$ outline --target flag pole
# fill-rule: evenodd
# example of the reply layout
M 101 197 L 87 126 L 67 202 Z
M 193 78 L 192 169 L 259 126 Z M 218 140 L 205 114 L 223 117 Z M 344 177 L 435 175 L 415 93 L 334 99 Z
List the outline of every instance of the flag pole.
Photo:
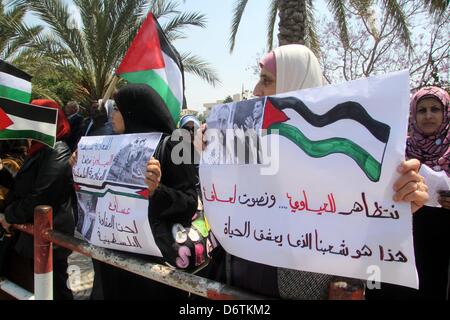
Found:
M 108 101 L 112 95 L 113 92 L 119 80 L 119 78 L 118 76 L 114 74 L 113 79 L 112 79 L 106 92 L 103 97 L 102 102 L 102 103 L 106 103 L 107 99 Z

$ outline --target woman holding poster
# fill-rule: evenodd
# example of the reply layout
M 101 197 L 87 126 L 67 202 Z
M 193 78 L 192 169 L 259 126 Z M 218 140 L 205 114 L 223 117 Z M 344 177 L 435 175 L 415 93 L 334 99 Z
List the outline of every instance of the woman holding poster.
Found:
M 227 270 L 231 270 L 227 275 L 228 280 L 235 286 L 271 297 L 287 299 L 328 299 L 329 285 L 333 277 L 328 275 L 274 267 L 253 262 L 229 255 Z M 274 50 L 265 56 L 260 63 L 261 70 L 260 79 L 254 90 L 254 96 L 268 96 L 293 91 L 321 86 L 325 84 L 321 68 L 317 59 L 309 49 L 302 45 L 285 45 Z M 410 201 L 413 212 L 417 211 L 428 199 L 427 188 L 418 172 L 420 164 L 416 159 L 402 163 L 398 170 L 402 175 L 394 186 L 395 194 L 394 201 Z M 199 137 L 207 129 L 204 125 L 198 132 Z M 197 144 L 197 148 L 205 148 L 198 145 L 204 139 L 197 137 Z
M 416 264 L 419 277 L 419 294 L 421 298 L 430 299 L 448 299 L 448 278 L 450 255 L 450 239 L 449 235 L 450 225 L 450 190 L 432 190 L 440 193 L 439 201 L 443 208 L 425 206 L 416 213 L 413 220 L 414 232 L 414 242 L 416 258 Z M 450 97 L 446 91 L 437 87 L 425 87 L 416 92 L 411 101 L 411 113 L 410 134 L 407 144 L 407 156 L 411 159 L 418 159 L 421 163 L 438 172 L 443 171 L 450 177 Z
M 176 166 L 171 159 L 171 152 L 175 143 L 168 139 L 163 148 L 161 141 L 154 156 L 148 163 L 146 178 L 149 194 L 149 207 L 148 215 L 155 240 L 164 256 L 164 247 L 166 239 L 172 238 L 171 230 L 167 230 L 167 226 L 177 223 L 186 227 L 191 225 L 191 220 L 197 209 L 196 174 L 193 165 L 182 164 Z M 112 116 L 112 122 L 115 132 L 129 134 L 155 132 L 161 132 L 165 136 L 171 135 L 175 128 L 174 122 L 165 104 L 156 91 L 145 85 L 130 84 L 123 87 L 115 94 L 115 100 L 117 107 Z M 101 271 L 104 299 L 187 299 L 188 295 L 186 292 L 105 264 L 101 264 Z M 157 263 L 165 263 L 160 258 L 144 255 L 138 255 L 143 259 Z

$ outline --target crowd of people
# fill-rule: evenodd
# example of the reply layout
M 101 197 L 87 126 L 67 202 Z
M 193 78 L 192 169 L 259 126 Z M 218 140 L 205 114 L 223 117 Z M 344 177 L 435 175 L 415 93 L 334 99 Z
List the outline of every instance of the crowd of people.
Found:
M 179 124 L 175 123 L 163 101 L 155 90 L 145 85 L 128 84 L 116 91 L 113 100 L 92 104 L 89 117 L 85 118 L 80 114 L 80 105 L 75 102 L 68 102 L 63 110 L 52 100 L 34 100 L 32 104 L 58 109 L 57 142 L 54 149 L 36 142 L 2 142 L 0 170 L 1 181 L 0 198 L 0 223 L 6 231 L 10 231 L 10 224 L 32 223 L 34 207 L 44 204 L 53 206 L 55 230 L 74 236 L 77 214 L 77 208 L 71 168 L 77 161 L 77 143 L 82 136 L 88 136 L 156 132 L 163 133 L 163 137 L 171 135 L 177 127 L 187 129 L 194 144 L 192 162 L 179 165 L 173 164 L 170 154 L 176 143 L 172 141 L 159 147 L 147 165 L 145 179 L 149 192 L 149 217 L 155 239 L 162 249 L 167 246 L 168 225 L 175 222 L 189 228 L 201 200 L 198 166 L 195 160 L 205 147 L 204 136 L 209 128 L 192 116 L 183 117 Z M 448 299 L 449 289 L 448 281 L 450 252 L 448 228 L 450 224 L 450 195 L 447 190 L 442 190 L 439 208 L 424 206 L 428 199 L 428 188 L 419 171 L 421 165 L 426 165 L 436 171 L 444 171 L 450 176 L 449 94 L 444 90 L 436 87 L 426 87 L 415 93 L 411 100 L 410 134 L 407 141 L 406 160 L 399 164 L 400 177 L 393 186 L 396 201 L 410 202 L 413 222 L 414 247 L 419 281 L 419 291 L 398 286 L 383 284 L 381 290 L 366 290 L 366 299 L 392 299 L 399 298 Z M 290 299 L 327 299 L 331 275 L 299 271 L 260 264 L 228 254 L 219 245 L 208 267 L 200 275 L 255 293 L 273 298 Z M 303 45 L 284 45 L 270 52 L 261 61 L 260 78 L 253 92 L 256 98 L 326 85 L 320 65 L 313 52 Z M 188 293 L 94 260 L 95 278 L 92 299 L 189 299 Z M 21 233 L 9 255 L 7 276 L 24 288 L 33 291 L 33 244 L 30 236 Z M 72 295 L 66 284 L 68 250 L 54 246 L 54 298 L 59 299 L 71 299 Z M 134 254 L 147 261 L 163 263 L 159 258 Z M 246 119 L 248 126 L 255 126 L 250 119 Z M 10 165 L 11 159 L 15 159 L 14 165 Z

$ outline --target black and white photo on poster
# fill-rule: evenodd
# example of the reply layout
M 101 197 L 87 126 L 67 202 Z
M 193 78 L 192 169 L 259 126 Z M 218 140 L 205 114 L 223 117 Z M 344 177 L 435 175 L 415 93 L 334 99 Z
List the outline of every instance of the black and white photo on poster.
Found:
M 204 164 L 261 164 L 261 145 L 260 140 L 264 109 L 264 99 L 258 98 L 234 103 L 219 105 L 214 108 L 207 120 L 207 139 L 209 143 L 206 148 L 202 160 Z
M 253 129 L 254 130 L 259 130 L 262 128 L 264 105 L 264 99 L 258 98 L 259 99 L 245 100 L 240 102 L 235 106 L 233 114 L 233 129 L 241 129 L 245 131 Z
M 91 194 L 82 192 L 77 192 L 78 204 L 78 220 L 77 224 L 76 229 L 79 233 L 81 233 L 86 240 L 91 240 L 93 230 L 96 219 L 96 211 L 98 199 L 96 195 Z
M 141 137 L 137 136 L 132 141 L 121 148 L 114 157 L 113 162 L 107 177 L 107 181 L 124 183 L 131 185 L 142 185 L 145 178 L 145 172 L 147 163 L 151 158 L 155 150 L 154 145 L 155 145 L 154 141 L 157 137 L 158 141 L 160 136 L 143 136 Z

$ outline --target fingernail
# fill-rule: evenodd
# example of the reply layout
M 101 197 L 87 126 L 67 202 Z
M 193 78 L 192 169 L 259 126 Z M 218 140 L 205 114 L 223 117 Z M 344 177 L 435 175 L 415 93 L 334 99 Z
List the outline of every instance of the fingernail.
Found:
M 403 166 L 404 165 L 401 165 L 397 167 L 397 171 L 400 173 L 403 173 L 403 169 L 404 171 Z

